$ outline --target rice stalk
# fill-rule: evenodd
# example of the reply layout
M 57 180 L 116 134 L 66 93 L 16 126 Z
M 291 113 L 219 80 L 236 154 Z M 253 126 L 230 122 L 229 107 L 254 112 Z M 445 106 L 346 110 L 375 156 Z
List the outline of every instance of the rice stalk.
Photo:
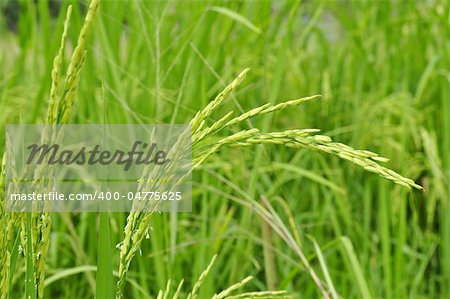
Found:
M 32 290 L 27 287 L 27 292 L 31 297 L 43 298 L 44 292 L 45 265 L 50 241 L 51 223 L 51 213 L 30 212 L 27 222 L 21 214 L 11 213 L 6 213 L 2 210 L 0 222 L 8 233 L 0 237 L 0 251 L 3 257 L 1 275 L 1 293 L 0 298 L 8 298 L 10 278 L 8 275 L 10 263 L 10 253 L 8 247 L 16 226 L 20 223 L 19 229 L 22 245 L 22 253 L 32 259 L 27 261 L 27 271 L 31 271 L 34 275 L 28 275 L 27 285 L 33 286 Z M 72 6 L 68 7 L 59 49 L 53 63 L 49 101 L 46 120 L 46 124 L 68 123 L 70 117 L 73 104 L 75 100 L 79 79 L 79 75 L 84 62 L 87 35 L 91 28 L 99 5 L 99 0 L 94 0 L 90 3 L 87 15 L 79 36 L 77 45 L 72 55 L 66 77 L 64 89 L 61 94 L 59 90 L 61 85 L 61 72 Z M 38 184 L 41 180 L 52 176 L 52 170 L 43 165 L 34 170 L 34 178 L 33 187 L 35 191 L 50 190 L 52 185 L 43 186 Z M 41 137 L 41 141 L 58 140 L 58 136 L 47 130 Z M 4 201 L 4 182 L 5 170 L 3 165 L 1 177 L 2 186 L 1 193 L 2 209 Z M 6 155 L 4 155 L 3 164 L 5 163 Z M 28 268 L 32 265 L 33 269 Z
M 85 61 L 87 36 L 92 28 L 95 17 L 99 6 L 100 0 L 91 0 L 84 22 L 80 31 L 76 47 L 72 54 L 66 76 L 64 89 L 58 97 L 58 88 L 61 80 L 60 76 L 64 54 L 65 45 L 72 8 L 71 6 L 68 7 L 60 46 L 58 53 L 54 60 L 52 72 L 52 82 L 50 94 L 50 99 L 47 114 L 47 124 L 56 124 L 58 123 L 65 124 L 69 122 L 78 87 L 80 73 Z M 36 283 L 38 290 L 38 298 L 43 298 L 44 292 L 45 264 L 50 241 L 51 223 L 51 214 L 43 212 L 40 216 L 39 213 L 35 214 L 37 224 L 35 228 L 40 232 L 39 238 L 35 240 L 37 265 L 36 274 Z M 50 185 L 47 189 L 51 189 Z

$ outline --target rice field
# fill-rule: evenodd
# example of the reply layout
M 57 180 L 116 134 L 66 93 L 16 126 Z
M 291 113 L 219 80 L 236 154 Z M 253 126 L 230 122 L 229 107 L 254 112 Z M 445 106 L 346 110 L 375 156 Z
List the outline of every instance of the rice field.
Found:
M 4 1 L 0 2 L 0 112 L 2 168 L 0 179 L 0 277 L 0 298 L 386 298 L 450 298 L 450 150 L 450 9 L 448 1 L 177 1 L 47 1 Z M 9 155 L 4 128 L 8 124 L 103 124 L 189 124 L 192 131 L 192 212 L 168 213 L 107 212 L 17 213 L 5 211 L 5 171 Z

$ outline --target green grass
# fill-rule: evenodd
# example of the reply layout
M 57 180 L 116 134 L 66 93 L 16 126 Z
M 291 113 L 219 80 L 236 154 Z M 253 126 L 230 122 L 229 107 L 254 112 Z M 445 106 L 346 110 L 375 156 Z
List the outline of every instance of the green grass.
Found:
M 301 149 L 267 145 L 254 147 L 226 148 L 215 154 L 194 174 L 193 213 L 165 214 L 153 216 L 148 234 L 131 263 L 125 286 L 125 298 L 157 298 L 159 290 L 172 296 L 182 278 L 181 298 L 186 297 L 216 253 L 217 258 L 202 282 L 196 298 L 208 298 L 252 275 L 253 279 L 239 289 L 240 293 L 268 289 L 287 290 L 294 297 L 312 298 L 321 296 L 321 291 L 301 261 L 301 254 L 327 288 L 344 298 L 448 298 L 450 294 L 450 199 L 450 92 L 449 5 L 446 1 L 369 2 L 219 1 L 162 2 L 158 1 L 103 1 L 86 44 L 88 50 L 70 123 L 161 123 L 187 123 L 245 68 L 252 69 L 226 105 L 219 106 L 210 118 L 211 123 L 233 109 L 233 117 L 269 102 L 275 103 L 320 93 L 321 99 L 273 114 L 250 119 L 218 135 L 224 136 L 253 127 L 269 132 L 298 128 L 320 128 L 335 141 L 376 152 L 392 160 L 385 165 L 425 186 L 426 192 L 409 191 L 340 159 Z M 6 28 L 6 19 L 0 19 L 0 126 L 9 123 L 45 123 L 54 57 L 58 52 L 68 3 L 73 5 L 63 69 L 65 75 L 86 11 L 86 6 L 73 1 L 65 2 L 53 18 L 46 1 L 20 3 L 15 33 Z M 94 213 L 53 215 L 50 247 L 47 257 L 45 298 L 82 298 L 110 296 L 118 276 L 119 250 L 113 246 L 122 241 L 127 214 L 121 213 L 99 216 Z M 24 279 L 33 274 L 32 257 L 25 251 L 12 250 L 11 298 L 17 298 L 35 288 Z M 9 246 L 16 249 L 16 231 L 12 231 Z M 23 236 L 30 235 L 31 220 Z M 165 291 L 170 278 L 170 293 Z M 1 2 L 4 8 L 12 2 Z

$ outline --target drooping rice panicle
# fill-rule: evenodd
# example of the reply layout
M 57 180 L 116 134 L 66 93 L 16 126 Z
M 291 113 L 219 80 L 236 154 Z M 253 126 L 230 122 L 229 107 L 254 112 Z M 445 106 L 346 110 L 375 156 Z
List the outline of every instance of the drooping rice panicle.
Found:
M 299 105 L 308 101 L 318 99 L 322 96 L 318 95 L 315 95 L 307 97 L 291 100 L 277 104 L 266 103 L 261 106 L 252 109 L 232 119 L 225 123 L 224 119 L 228 119 L 233 111 L 231 111 L 218 121 L 213 123 L 211 126 L 201 130 L 198 134 L 194 134 L 193 138 L 193 142 L 203 139 L 205 136 L 213 134 L 221 130 L 237 124 L 242 122 L 255 116 L 259 116 L 270 113 L 276 112 L 287 108 L 291 108 Z
M 267 133 L 260 133 L 258 129 L 243 130 L 208 143 L 204 141 L 221 130 L 240 123 L 252 117 L 276 112 L 290 107 L 294 107 L 311 100 L 318 99 L 321 95 L 316 95 L 288 101 L 277 104 L 266 104 L 248 111 L 230 120 L 233 111 L 227 113 L 216 122 L 207 128 L 206 121 L 216 108 L 223 103 L 230 94 L 244 79 L 248 71 L 247 68 L 211 102 L 203 109 L 197 113 L 190 123 L 192 130 L 192 155 L 193 165 L 192 170 L 199 168 L 208 158 L 226 146 L 235 147 L 263 144 L 274 144 L 297 148 L 305 148 L 330 154 L 352 162 L 362 167 L 366 170 L 377 173 L 385 178 L 405 187 L 420 189 L 422 188 L 412 181 L 377 163 L 388 160 L 366 150 L 357 150 L 341 143 L 333 142 L 329 136 L 316 134 L 320 129 L 298 129 Z M 134 255 L 138 250 L 155 211 L 144 212 L 130 212 L 124 232 L 124 239 L 120 246 L 119 279 L 117 285 L 117 298 L 123 298 L 123 290 L 129 265 Z M 249 298 L 269 298 L 280 295 L 276 292 L 263 294 L 261 293 L 248 293 Z M 190 296 L 195 298 L 195 291 Z
M 287 108 L 291 108 L 299 105 L 308 101 L 319 99 L 322 95 L 315 95 L 297 99 L 291 100 L 274 105 L 269 103 L 253 109 L 229 121 L 224 127 L 228 127 L 236 124 L 255 116 L 260 116 L 266 114 L 275 112 L 280 111 Z
M 259 130 L 257 129 L 252 129 L 248 130 L 244 130 L 227 137 L 224 138 L 218 141 L 212 146 L 206 152 L 199 154 L 198 158 L 194 158 L 193 161 L 193 167 L 194 169 L 201 165 L 206 159 L 212 155 L 217 152 L 223 147 L 227 145 L 237 143 L 246 140 L 252 136 L 253 136 L 259 132 Z
M 378 162 L 385 162 L 389 160 L 369 151 L 355 149 L 347 145 L 341 143 L 333 142 L 330 137 L 323 135 L 304 136 L 302 132 L 292 131 L 283 131 L 285 132 L 262 133 L 250 138 L 244 142 L 239 142 L 234 146 L 247 146 L 261 144 L 280 144 L 294 148 L 305 148 L 333 155 L 345 160 L 352 162 L 366 170 L 377 174 L 385 178 L 410 189 L 415 188 L 419 190 L 424 189 L 418 185 L 412 180 L 404 177 L 392 170 L 377 163 Z

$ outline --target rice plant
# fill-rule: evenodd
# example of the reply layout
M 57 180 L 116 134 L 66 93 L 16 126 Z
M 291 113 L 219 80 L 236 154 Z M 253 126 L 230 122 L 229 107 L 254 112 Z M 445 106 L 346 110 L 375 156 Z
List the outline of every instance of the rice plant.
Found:
M 86 214 L 10 213 L 4 211 L 6 162 L 13 153 L 3 152 L 0 180 L 0 226 L 5 231 L 0 237 L 0 298 L 96 297 L 101 298 L 248 298 L 347 297 L 364 298 L 445 297 L 450 293 L 448 204 L 449 126 L 448 83 L 449 63 L 445 36 L 448 20 L 448 3 L 351 3 L 347 6 L 322 2 L 301 4 L 290 0 L 285 3 L 173 2 L 131 1 L 125 3 L 93 0 L 88 3 L 63 3 L 60 10 L 50 10 L 46 3 L 20 3 L 19 18 L 10 36 L 0 30 L 0 47 L 16 39 L 21 51 L 0 51 L 0 64 L 4 68 L 0 80 L 0 124 L 29 121 L 53 124 L 109 122 L 114 123 L 188 123 L 193 136 L 182 134 L 175 146 L 192 143 L 193 204 L 196 212 L 189 215 L 160 214 L 158 204 L 148 212 Z M 33 169 L 36 180 L 52 176 L 50 168 Z M 139 181 L 139 189 L 154 187 L 145 171 Z M 241 158 L 228 162 L 227 154 Z M 12 21 L 2 19 L 1 27 Z M 234 78 L 236 72 L 250 65 Z

